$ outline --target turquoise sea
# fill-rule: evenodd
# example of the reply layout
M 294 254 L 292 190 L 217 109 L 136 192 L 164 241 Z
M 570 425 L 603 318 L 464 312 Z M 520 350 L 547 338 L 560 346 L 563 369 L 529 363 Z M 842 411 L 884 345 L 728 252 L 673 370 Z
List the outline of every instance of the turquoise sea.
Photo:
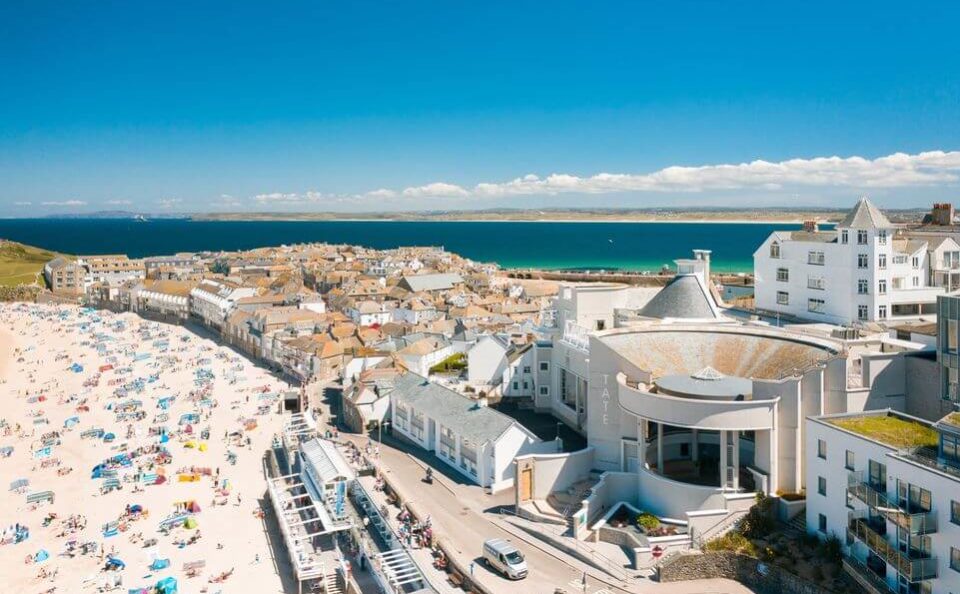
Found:
M 0 237 L 71 254 L 125 253 L 132 257 L 170 254 L 181 251 L 230 250 L 308 242 L 360 244 L 380 249 L 414 245 L 435 245 L 478 261 L 495 262 L 506 268 L 657 270 L 676 259 L 690 257 L 692 248 L 713 249 L 713 270 L 729 272 L 752 271 L 752 253 L 773 230 L 798 229 L 790 224 L 586 222 L 447 222 L 335 221 L 298 222 L 276 221 L 193 221 L 185 219 L 159 219 L 141 223 L 130 219 L 0 219 Z

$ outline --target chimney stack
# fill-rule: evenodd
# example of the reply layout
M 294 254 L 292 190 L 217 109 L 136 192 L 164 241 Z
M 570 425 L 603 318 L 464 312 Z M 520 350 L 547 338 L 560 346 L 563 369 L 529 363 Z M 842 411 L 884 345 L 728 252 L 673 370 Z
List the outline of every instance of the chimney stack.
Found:
M 819 232 L 819 227 L 818 222 L 814 220 L 803 221 L 803 231 L 808 232 Z

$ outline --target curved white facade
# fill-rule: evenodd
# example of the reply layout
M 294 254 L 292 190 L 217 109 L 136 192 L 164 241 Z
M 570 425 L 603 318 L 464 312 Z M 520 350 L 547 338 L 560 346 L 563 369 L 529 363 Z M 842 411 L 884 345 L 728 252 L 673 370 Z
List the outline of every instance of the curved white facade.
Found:
M 674 426 L 694 429 L 733 430 L 768 430 L 774 428 L 775 422 L 776 406 L 779 398 L 768 399 L 757 401 L 723 401 L 703 400 L 660 394 L 639 388 L 634 388 L 627 384 L 627 376 L 622 372 L 616 375 L 619 388 L 619 406 L 626 412 L 645 419 Z

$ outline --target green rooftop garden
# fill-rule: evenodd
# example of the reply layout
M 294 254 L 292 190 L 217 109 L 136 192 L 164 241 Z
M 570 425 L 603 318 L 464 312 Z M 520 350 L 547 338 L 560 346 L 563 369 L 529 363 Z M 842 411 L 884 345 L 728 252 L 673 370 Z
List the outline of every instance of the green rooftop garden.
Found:
M 890 415 L 866 415 L 862 416 L 834 418 L 827 421 L 836 426 L 886 444 L 898 449 L 904 449 L 924 447 L 936 447 L 938 443 L 938 432 L 927 425 Z

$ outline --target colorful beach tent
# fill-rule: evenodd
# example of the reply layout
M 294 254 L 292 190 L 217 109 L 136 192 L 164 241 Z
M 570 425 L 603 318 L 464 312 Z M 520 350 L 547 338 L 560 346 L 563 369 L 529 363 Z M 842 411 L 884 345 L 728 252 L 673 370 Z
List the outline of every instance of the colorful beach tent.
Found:
M 177 594 L 178 591 L 176 578 L 168 577 L 157 582 L 156 589 L 157 594 Z

